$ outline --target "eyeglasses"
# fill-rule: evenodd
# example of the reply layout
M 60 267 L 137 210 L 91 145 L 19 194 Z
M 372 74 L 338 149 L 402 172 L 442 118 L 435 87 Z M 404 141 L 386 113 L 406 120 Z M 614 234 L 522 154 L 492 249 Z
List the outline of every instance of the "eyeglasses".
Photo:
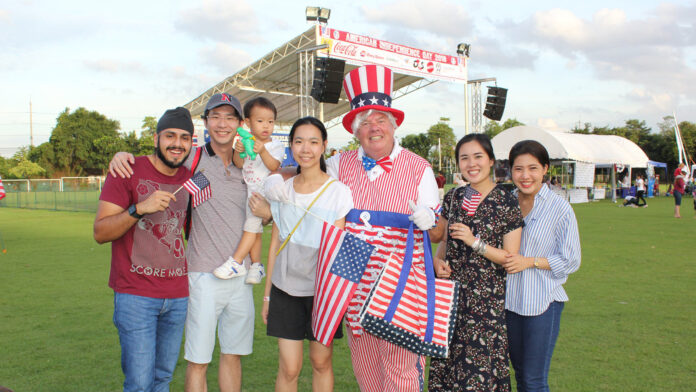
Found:
M 215 114 L 212 115 L 210 115 L 206 118 L 210 121 L 213 121 L 218 122 L 224 119 L 226 121 L 230 122 L 238 119 L 236 117 L 232 115 L 223 116 Z

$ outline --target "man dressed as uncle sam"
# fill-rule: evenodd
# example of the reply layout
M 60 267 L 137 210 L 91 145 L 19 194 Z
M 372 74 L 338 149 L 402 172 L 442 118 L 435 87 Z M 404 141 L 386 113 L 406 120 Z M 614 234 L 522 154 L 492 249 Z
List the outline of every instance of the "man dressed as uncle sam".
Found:
M 327 160 L 327 171 L 351 189 L 355 207 L 346 218 L 346 230 L 375 246 L 376 248 L 346 313 L 353 369 L 362 392 L 380 391 L 421 391 L 423 387 L 425 357 L 381 339 L 363 330 L 359 321 L 359 313 L 371 288 L 391 252 L 404 255 L 409 219 L 423 231 L 432 228 L 435 222 L 434 210 L 439 202 L 436 181 L 430 164 L 423 158 L 401 147 L 393 134 L 403 121 L 405 113 L 391 107 L 393 83 L 392 70 L 383 66 L 367 65 L 353 70 L 344 78 L 344 88 L 352 109 L 343 118 L 344 128 L 359 140 L 359 149 L 342 153 Z M 419 229 L 414 234 L 413 268 L 424 269 L 423 236 Z
M 409 225 L 412 221 L 420 230 L 414 230 L 413 268 L 424 270 L 423 230 L 429 230 L 435 223 L 434 209 L 440 206 L 436 181 L 430 164 L 424 159 L 400 146 L 394 135 L 396 129 L 403 121 L 405 113 L 391 107 L 393 83 L 392 70 L 382 66 L 368 65 L 354 69 L 345 76 L 344 88 L 352 109 L 343 117 L 343 124 L 346 130 L 355 135 L 361 145 L 358 149 L 333 156 L 327 160 L 327 172 L 349 187 L 352 192 L 355 207 L 346 217 L 345 230 L 376 247 L 346 312 L 353 369 L 362 392 L 396 392 L 419 391 L 423 389 L 425 357 L 379 338 L 364 330 L 360 322 L 360 311 L 383 266 L 392 252 L 404 258 Z M 283 198 L 273 188 L 267 196 L 274 198 Z

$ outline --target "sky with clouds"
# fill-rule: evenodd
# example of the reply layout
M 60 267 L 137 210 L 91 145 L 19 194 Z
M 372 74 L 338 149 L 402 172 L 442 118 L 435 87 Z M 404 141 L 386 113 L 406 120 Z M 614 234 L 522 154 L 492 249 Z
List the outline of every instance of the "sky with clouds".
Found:
M 496 1 L 403 0 L 376 2 L 323 1 L 320 5 L 276 0 L 132 1 L 108 2 L 19 0 L 0 4 L 0 155 L 9 156 L 17 147 L 29 144 L 29 102 L 32 101 L 34 144 L 47 141 L 60 111 L 82 107 L 97 111 L 120 122 L 122 131 L 138 130 L 145 115 L 159 117 L 166 109 L 185 103 L 308 28 L 304 15 L 306 4 L 331 8 L 330 27 L 431 51 L 454 55 L 458 42 L 470 43 L 469 79 L 496 77 L 499 86 L 509 88 L 504 117 L 554 130 L 566 130 L 585 121 L 598 126 L 619 126 L 632 117 L 643 120 L 655 130 L 662 117 L 676 111 L 678 119 L 696 122 L 696 5 L 691 1 L 586 1 L 582 2 L 533 0 L 524 2 Z M 406 119 L 396 135 L 423 132 L 441 117 L 449 117 L 457 137 L 464 134 L 464 85 L 437 83 L 395 101 L 394 106 L 406 111 Z M 349 141 L 349 135 L 338 126 L 329 130 L 330 145 L 338 147 Z

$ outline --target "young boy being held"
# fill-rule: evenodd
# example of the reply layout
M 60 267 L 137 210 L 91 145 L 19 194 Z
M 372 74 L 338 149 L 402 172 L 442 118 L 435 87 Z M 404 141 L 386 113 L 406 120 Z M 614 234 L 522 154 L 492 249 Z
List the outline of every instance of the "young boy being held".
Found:
M 250 198 L 255 191 L 263 196 L 263 185 L 270 172 L 278 169 L 284 156 L 285 148 L 283 144 L 271 138 L 277 114 L 276 108 L 271 101 L 263 97 L 257 97 L 247 102 L 244 106 L 245 123 L 254 137 L 254 146 L 253 150 L 257 155 L 255 160 L 250 157 L 241 158 L 239 154 L 245 151 L 240 139 L 236 142 L 233 158 L 234 165 L 242 169 L 243 176 L 247 186 L 247 194 Z M 263 265 L 260 261 L 261 253 L 261 235 L 263 231 L 262 219 L 252 214 L 247 203 L 246 219 L 244 225 L 244 233 L 234 254 L 224 263 L 214 270 L 214 275 L 221 279 L 228 279 L 247 274 L 245 282 L 249 284 L 259 284 L 265 274 Z M 249 253 L 252 263 L 248 273 L 243 264 L 243 260 Z

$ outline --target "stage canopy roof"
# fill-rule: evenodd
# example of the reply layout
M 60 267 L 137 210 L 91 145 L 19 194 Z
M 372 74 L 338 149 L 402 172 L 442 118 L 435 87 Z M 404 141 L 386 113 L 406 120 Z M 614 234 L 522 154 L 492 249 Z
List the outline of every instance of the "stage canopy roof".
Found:
M 203 113 L 206 103 L 212 95 L 222 92 L 227 92 L 237 97 L 242 103 L 261 95 L 265 95 L 274 102 L 278 111 L 276 125 L 288 127 L 301 116 L 300 110 L 299 53 L 316 46 L 315 26 L 287 42 L 240 71 L 218 83 L 188 103 L 184 105 L 191 113 L 194 118 L 199 118 Z M 414 76 L 401 74 L 394 72 L 394 92 L 391 96 L 395 99 L 431 84 L 436 81 Z M 344 114 L 350 110 L 350 105 L 343 90 L 338 104 L 323 103 L 323 120 L 327 128 L 339 124 Z M 356 67 L 346 62 L 345 74 Z
M 529 139 L 538 141 L 547 149 L 551 160 L 572 160 L 591 163 L 598 165 L 622 164 L 635 168 L 645 168 L 650 160 L 640 147 L 633 142 L 623 137 L 612 135 L 589 135 L 545 130 L 541 128 L 529 126 L 516 126 L 508 129 L 495 136 L 492 140 L 495 156 L 499 159 L 507 159 L 510 150 L 514 144 L 520 141 Z

